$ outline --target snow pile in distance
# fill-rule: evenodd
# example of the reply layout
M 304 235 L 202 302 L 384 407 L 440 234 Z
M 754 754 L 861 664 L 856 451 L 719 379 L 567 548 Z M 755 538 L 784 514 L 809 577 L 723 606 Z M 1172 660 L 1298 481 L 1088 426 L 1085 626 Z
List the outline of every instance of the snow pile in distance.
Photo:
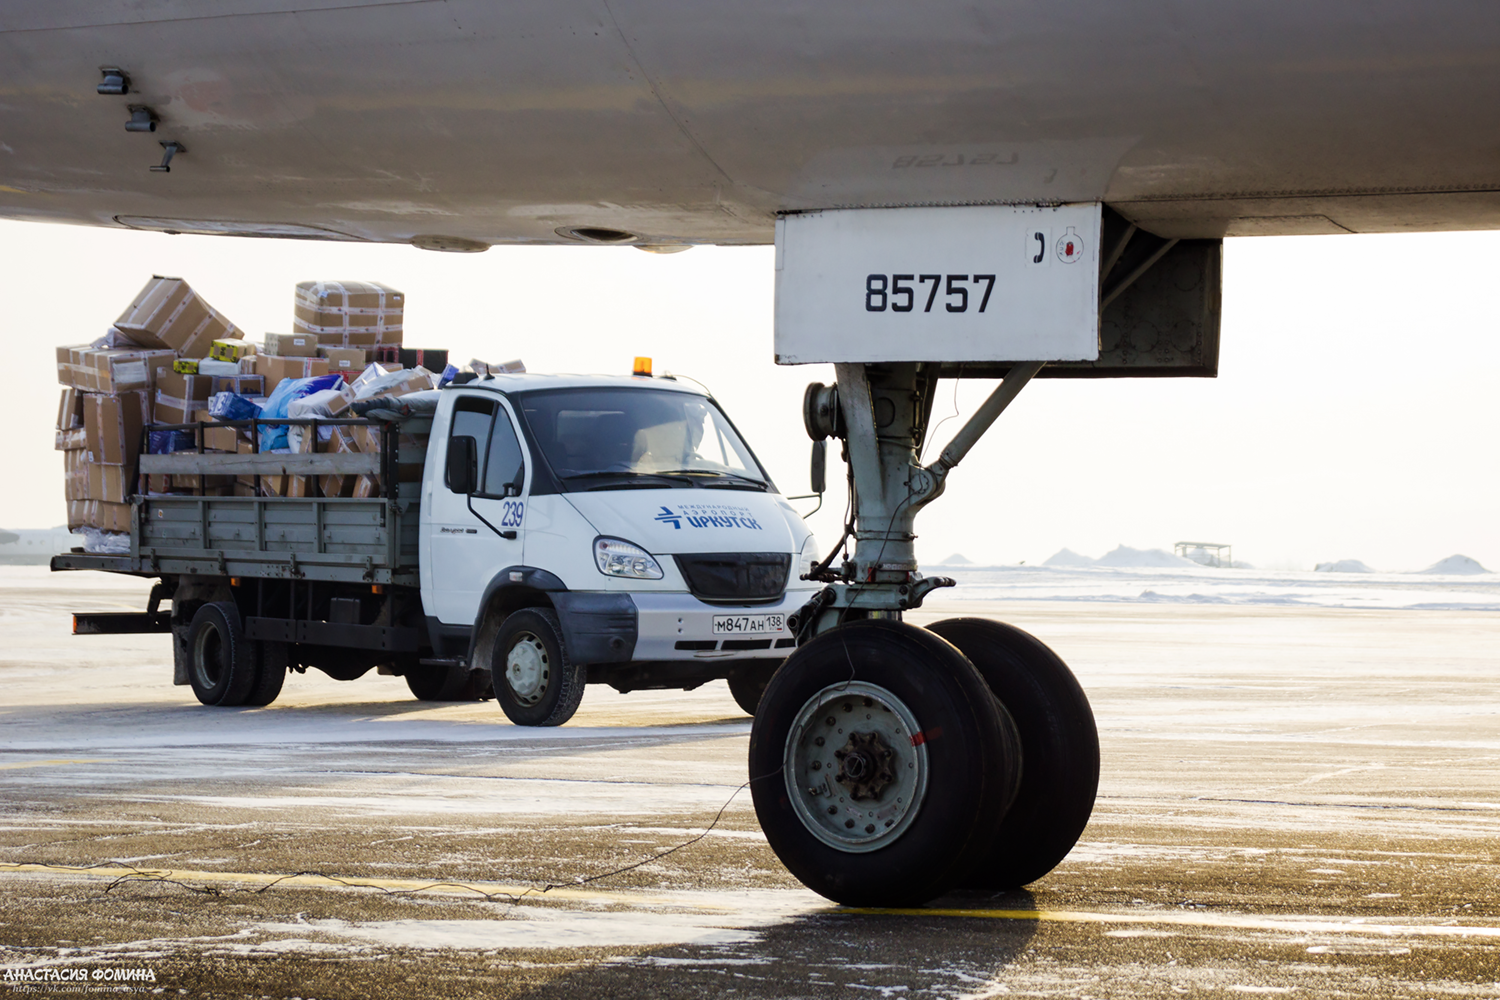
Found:
M 1160 549 L 1139 550 L 1122 545 L 1092 563 L 1098 566 L 1132 568 L 1154 567 L 1177 568 L 1184 567 L 1201 568 L 1200 564 Z
M 1043 562 L 1042 566 L 1067 568 L 1078 567 L 1086 567 L 1095 565 L 1096 561 L 1092 558 L 1077 553 L 1067 548 L 1064 548 Z
M 1370 573 L 1375 572 L 1371 567 L 1359 560 L 1353 559 L 1340 560 L 1315 564 L 1314 572 L 1357 573 Z
M 1457 575 L 1480 574 L 1490 572 L 1477 561 L 1467 556 L 1460 554 L 1455 554 L 1439 561 L 1431 566 L 1418 572 L 1425 574 L 1446 574 Z

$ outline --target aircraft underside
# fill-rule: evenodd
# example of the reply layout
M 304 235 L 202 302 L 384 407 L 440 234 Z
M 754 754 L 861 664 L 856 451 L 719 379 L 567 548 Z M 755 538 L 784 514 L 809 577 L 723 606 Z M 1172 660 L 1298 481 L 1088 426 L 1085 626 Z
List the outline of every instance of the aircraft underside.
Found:
M 1074 3 L 692 3 L 657 0 L 487 3 L 482 0 L 150 0 L 138 3 L 59 0 L 0 10 L 0 217 L 150 229 L 406 242 L 453 250 L 497 243 L 770 243 L 777 212 L 842 207 L 1103 201 L 1140 228 L 1163 238 L 1492 228 L 1500 221 L 1500 11 L 1478 0 L 1376 5 L 1356 1 L 1182 4 L 1161 0 Z M 122 70 L 127 92 L 99 95 L 102 66 Z

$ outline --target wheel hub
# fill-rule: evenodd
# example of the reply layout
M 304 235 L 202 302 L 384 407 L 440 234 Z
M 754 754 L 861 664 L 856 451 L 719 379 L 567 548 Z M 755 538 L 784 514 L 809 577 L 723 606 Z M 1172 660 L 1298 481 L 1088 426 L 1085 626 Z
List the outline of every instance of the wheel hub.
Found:
M 878 732 L 852 732 L 845 746 L 833 754 L 840 767 L 836 780 L 848 789 L 850 798 L 855 801 L 879 800 L 883 791 L 897 779 L 891 766 L 896 754 L 881 738 Z
M 505 673 L 507 684 L 518 701 L 528 706 L 540 701 L 550 675 L 550 661 L 544 645 L 538 637 L 527 631 L 518 635 L 507 653 Z
M 788 734 L 783 769 L 789 800 L 801 823 L 821 842 L 841 851 L 861 853 L 877 850 L 897 840 L 916 817 L 927 787 L 927 747 L 913 738 L 921 730 L 911 710 L 889 689 L 863 682 L 845 682 L 823 689 L 803 704 Z

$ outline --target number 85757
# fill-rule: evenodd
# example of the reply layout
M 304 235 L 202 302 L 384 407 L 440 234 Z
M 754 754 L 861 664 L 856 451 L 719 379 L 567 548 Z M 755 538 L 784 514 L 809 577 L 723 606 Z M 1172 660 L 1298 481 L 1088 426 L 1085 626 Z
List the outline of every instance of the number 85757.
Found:
M 963 313 L 969 310 L 971 289 L 979 299 L 976 312 L 982 313 L 986 310 L 996 278 L 995 274 L 869 274 L 866 279 L 865 310 L 871 312 L 911 312 L 915 310 L 920 295 L 925 292 L 925 300 L 920 311 L 931 312 L 941 289 L 944 309 L 950 313 Z

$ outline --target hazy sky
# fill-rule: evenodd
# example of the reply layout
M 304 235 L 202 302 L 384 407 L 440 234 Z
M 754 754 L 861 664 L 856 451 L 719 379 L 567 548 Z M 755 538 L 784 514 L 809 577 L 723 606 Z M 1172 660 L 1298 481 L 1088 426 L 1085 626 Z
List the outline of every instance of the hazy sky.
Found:
M 1500 233 L 1240 239 L 1226 242 L 1222 368 L 1219 379 L 1034 381 L 951 477 L 948 492 L 918 517 L 919 553 L 929 562 L 959 551 L 975 562 L 1039 562 L 1063 546 L 1095 557 L 1118 545 L 1168 548 L 1180 538 L 1232 543 L 1237 557 L 1263 567 L 1310 568 L 1313 562 L 1353 557 L 1387 570 L 1417 569 L 1459 551 L 1500 571 L 1500 280 Z M 832 366 L 778 367 L 772 363 L 772 250 L 702 247 L 665 257 L 625 248 L 496 248 L 479 255 L 436 254 L 407 247 L 183 236 L 0 222 L 7 432 L 0 436 L 0 456 L 12 487 L 0 495 L 0 527 L 45 527 L 63 522 L 62 457 L 52 450 L 57 399 L 54 348 L 99 336 L 153 273 L 182 276 L 252 338 L 290 329 L 294 283 L 308 279 L 377 279 L 407 292 L 407 345 L 449 348 L 457 360 L 522 358 L 532 371 L 626 373 L 636 354 L 709 385 L 787 494 L 806 493 L 809 443 L 801 427 L 800 399 L 807 381 L 832 381 Z M 825 510 L 811 520 L 825 547 L 836 538 L 843 504 L 841 467 L 835 461 Z M 957 387 L 957 410 L 967 416 L 993 385 L 969 380 Z M 943 383 L 935 414 L 954 413 L 954 384 Z M 961 423 L 955 418 L 939 428 L 929 459 Z

